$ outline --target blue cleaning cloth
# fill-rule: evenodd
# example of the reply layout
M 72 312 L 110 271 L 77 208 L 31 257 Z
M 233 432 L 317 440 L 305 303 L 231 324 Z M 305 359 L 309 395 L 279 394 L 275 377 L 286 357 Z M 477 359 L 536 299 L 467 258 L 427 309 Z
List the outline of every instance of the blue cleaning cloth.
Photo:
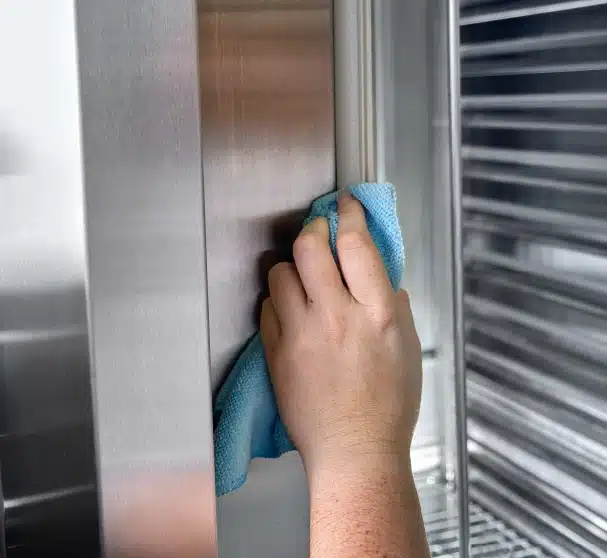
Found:
M 295 449 L 279 416 L 261 340 L 260 334 L 256 333 L 237 361 L 217 397 L 213 415 L 215 427 L 214 438 L 216 495 L 220 496 L 241 487 L 246 480 L 249 461 L 256 457 L 275 458 Z M 404 267 L 404 250 L 401 232 L 396 210 L 396 196 L 392 184 L 362 184 L 348 188 L 351 194 L 361 202 L 365 210 L 367 224 L 371 235 L 382 256 L 383 261 L 394 289 L 398 289 Z M 338 192 L 333 192 L 314 201 L 307 222 L 321 216 L 327 218 L 330 230 L 330 242 L 334 257 L 338 222 L 337 205 Z

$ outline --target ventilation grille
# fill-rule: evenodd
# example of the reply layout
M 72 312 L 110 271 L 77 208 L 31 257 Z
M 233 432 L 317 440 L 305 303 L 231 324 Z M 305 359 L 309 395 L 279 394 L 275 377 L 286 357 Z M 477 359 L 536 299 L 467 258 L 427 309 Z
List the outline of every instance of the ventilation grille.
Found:
M 461 0 L 462 165 L 464 198 L 465 311 L 471 498 L 495 517 L 508 518 L 510 525 L 554 557 L 607 557 L 607 0 L 519 1 Z

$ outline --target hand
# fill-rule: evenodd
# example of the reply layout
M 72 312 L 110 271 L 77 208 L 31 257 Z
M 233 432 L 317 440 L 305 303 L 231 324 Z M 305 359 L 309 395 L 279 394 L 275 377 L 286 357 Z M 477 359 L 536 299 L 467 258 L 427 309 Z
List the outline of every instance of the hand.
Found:
M 280 414 L 294 443 L 301 454 L 309 478 L 327 471 L 341 472 L 350 467 L 374 466 L 387 462 L 410 467 L 409 456 L 412 435 L 418 416 L 421 394 L 421 352 L 406 292 L 393 290 L 379 254 L 368 231 L 362 206 L 348 194 L 339 198 L 339 223 L 336 244 L 343 280 L 330 250 L 328 222 L 321 217 L 305 227 L 295 242 L 293 250 L 295 264 L 281 263 L 273 267 L 269 275 L 270 296 L 262 305 L 261 332 Z

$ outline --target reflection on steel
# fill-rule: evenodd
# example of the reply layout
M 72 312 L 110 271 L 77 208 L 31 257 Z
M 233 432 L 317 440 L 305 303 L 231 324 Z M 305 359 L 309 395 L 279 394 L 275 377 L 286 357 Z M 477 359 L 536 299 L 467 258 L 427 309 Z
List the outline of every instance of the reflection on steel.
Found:
M 333 67 L 333 32 L 330 0 L 284 0 L 251 2 L 247 0 L 201 0 L 198 4 L 203 171 L 208 289 L 211 378 L 213 390 L 218 388 L 247 340 L 258 327 L 258 304 L 263 294 L 269 267 L 279 259 L 290 259 L 292 244 L 312 200 L 335 188 L 335 157 Z M 218 553 L 233 557 L 308 556 L 308 504 L 304 471 L 297 456 L 286 456 L 278 461 L 252 464 L 246 487 L 218 501 Z
M 209 369 L 200 123 L 196 1 L 176 0 L 169 3 L 117 0 L 107 3 L 86 0 L 77 3 L 78 52 L 81 75 L 82 130 L 88 259 L 88 301 L 99 485 L 104 556 L 140 555 L 199 557 L 215 554 L 215 514 L 210 379 Z
M 500 55 L 509 55 L 555 49 L 577 48 L 591 46 L 603 46 L 607 41 L 607 30 L 602 29 L 550 35 L 542 35 L 530 38 L 521 38 L 498 41 L 498 40 L 485 43 L 464 44 L 460 50 L 461 55 L 464 60 Z
M 602 93 L 586 93 L 564 94 L 553 93 L 537 94 L 503 95 L 493 95 L 489 96 L 477 95 L 464 96 L 461 101 L 461 108 L 466 109 L 532 109 L 544 108 L 548 106 L 552 109 L 561 108 L 590 109 L 599 109 L 607 107 L 607 92 Z
M 6 540 L 5 536 L 6 532 L 5 517 L 5 509 L 3 492 L 2 487 L 2 475 L 1 462 L 0 464 L 0 558 L 6 558 Z
M 460 24 L 459 1 L 450 0 L 448 16 L 449 51 L 450 133 L 451 194 L 452 211 L 451 216 L 452 238 L 454 337 L 455 392 L 458 460 L 457 465 L 457 485 L 459 496 L 459 531 L 461 558 L 468 558 L 471 551 L 468 484 L 467 425 L 465 347 L 465 321 L 463 247 L 464 242 L 463 231 L 462 149 L 460 108 Z
M 492 9 L 483 13 L 462 17 L 460 22 L 461 26 L 493 22 L 503 20 L 523 18 L 532 16 L 552 14 L 560 12 L 568 12 L 607 4 L 607 0 L 561 0 L 558 2 L 554 2 L 546 4 L 534 5 L 521 8 L 509 8 L 495 11 Z M 460 5 L 466 6 L 465 0 Z
M 309 204 L 313 199 L 335 187 L 332 39 L 331 6 L 329 1 L 278 2 L 212 1 L 199 1 L 200 71 L 205 218 L 207 246 L 210 334 L 210 352 L 213 388 L 217 389 L 241 348 L 256 327 L 256 305 L 264 286 L 270 250 L 276 251 L 276 257 L 290 257 L 291 246 Z
M 2 92 L 0 96 L 0 484 L 4 502 L 0 532 L 0 549 L 6 536 L 7 555 L 41 556 L 62 555 L 71 552 L 94 556 L 98 551 L 98 520 L 84 285 L 85 265 L 82 182 L 79 133 L 80 115 L 74 7 L 72 2 L 49 3 L 42 0 L 2 3 L 0 22 L 0 66 L 2 70 Z M 88 485 L 87 493 L 77 493 L 80 485 Z M 50 500 L 43 497 L 50 493 L 56 496 Z

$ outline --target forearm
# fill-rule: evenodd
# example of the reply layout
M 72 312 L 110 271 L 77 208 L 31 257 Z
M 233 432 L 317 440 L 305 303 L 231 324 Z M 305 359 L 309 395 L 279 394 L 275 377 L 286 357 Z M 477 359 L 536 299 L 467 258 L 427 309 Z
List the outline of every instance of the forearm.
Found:
M 310 558 L 430 558 L 418 497 L 409 466 L 390 463 L 378 462 L 363 466 L 348 464 L 315 474 L 310 480 L 311 515 Z

